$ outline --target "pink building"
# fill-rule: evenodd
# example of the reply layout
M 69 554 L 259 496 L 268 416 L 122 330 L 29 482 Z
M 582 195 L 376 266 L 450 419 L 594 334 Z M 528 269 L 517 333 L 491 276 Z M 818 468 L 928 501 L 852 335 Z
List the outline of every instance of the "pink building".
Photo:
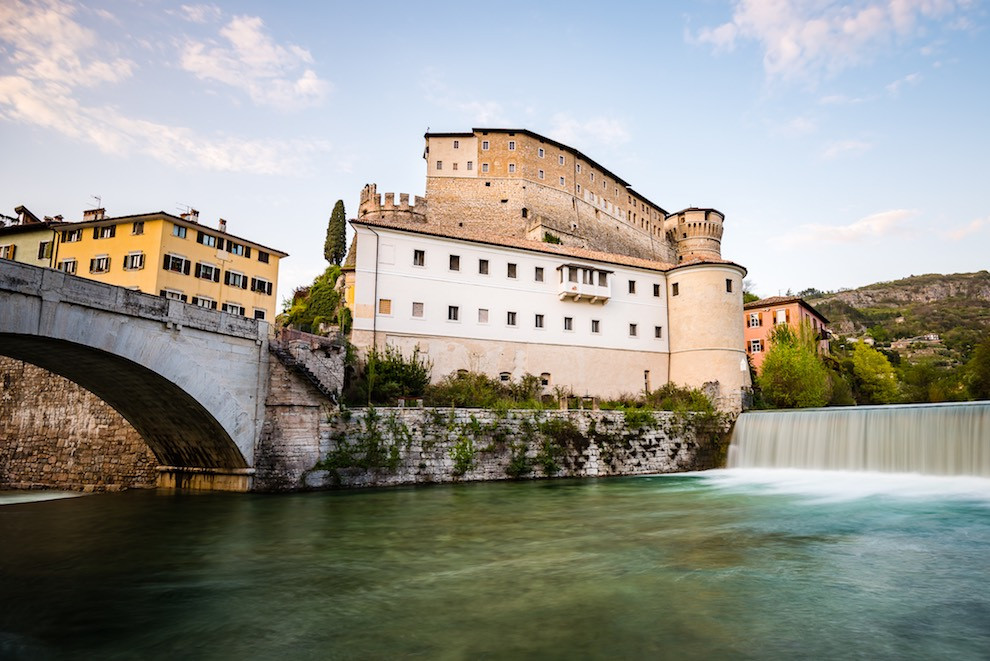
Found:
M 796 329 L 806 320 L 818 333 L 819 341 L 819 352 L 825 354 L 828 350 L 828 333 L 827 328 L 828 320 L 800 297 L 782 297 L 778 296 L 757 300 L 744 305 L 744 329 L 745 349 L 758 373 L 768 349 L 769 337 L 775 325 L 785 323 Z

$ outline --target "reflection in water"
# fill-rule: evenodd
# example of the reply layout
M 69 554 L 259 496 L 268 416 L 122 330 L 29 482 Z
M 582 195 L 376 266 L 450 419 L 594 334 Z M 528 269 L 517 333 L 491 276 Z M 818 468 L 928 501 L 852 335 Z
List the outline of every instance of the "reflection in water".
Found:
M 842 500 L 822 497 L 835 476 L 794 477 L 783 487 L 765 475 L 718 471 L 699 475 L 583 481 L 476 484 L 380 491 L 279 495 L 127 493 L 0 507 L 0 601 L 18 607 L 0 609 L 0 658 L 381 658 L 413 655 L 427 658 L 612 657 L 731 658 L 857 657 L 866 658 L 982 658 L 990 646 L 990 598 L 981 587 L 987 578 L 985 552 L 990 539 L 990 488 L 960 492 L 931 490 L 923 499 L 877 488 L 862 497 Z

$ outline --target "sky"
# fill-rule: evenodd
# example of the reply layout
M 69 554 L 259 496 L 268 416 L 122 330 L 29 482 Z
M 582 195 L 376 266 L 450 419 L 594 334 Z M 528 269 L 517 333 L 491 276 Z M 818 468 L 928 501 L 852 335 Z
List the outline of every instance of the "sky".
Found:
M 575 148 L 619 175 L 650 200 L 671 212 L 690 206 L 714 207 L 726 215 L 721 255 L 747 267 L 750 288 L 762 297 L 812 288 L 833 290 L 926 273 L 972 272 L 990 267 L 990 10 L 987 0 L 715 0 L 613 3 L 513 1 L 486 4 L 429 2 L 239 2 L 187 4 L 154 1 L 1 0 L 0 16 L 0 214 L 23 204 L 37 214 L 78 220 L 99 202 L 111 216 L 197 208 L 204 226 L 226 218 L 230 232 L 289 253 L 280 268 L 280 301 L 322 272 L 326 222 L 338 198 L 353 217 L 363 185 L 377 182 L 379 192 L 425 193 L 424 134 L 484 127 L 529 129 Z

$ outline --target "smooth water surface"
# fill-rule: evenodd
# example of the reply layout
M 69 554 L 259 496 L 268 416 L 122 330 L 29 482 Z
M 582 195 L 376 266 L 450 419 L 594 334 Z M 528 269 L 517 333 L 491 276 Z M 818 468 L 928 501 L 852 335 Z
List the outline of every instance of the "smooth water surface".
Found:
M 990 572 L 990 481 L 838 474 L 715 471 L 706 474 L 601 480 L 474 484 L 375 491 L 278 495 L 124 493 L 0 506 L 0 658 L 203 659 L 745 658 L 978 659 L 990 656 L 990 595 L 984 588 Z

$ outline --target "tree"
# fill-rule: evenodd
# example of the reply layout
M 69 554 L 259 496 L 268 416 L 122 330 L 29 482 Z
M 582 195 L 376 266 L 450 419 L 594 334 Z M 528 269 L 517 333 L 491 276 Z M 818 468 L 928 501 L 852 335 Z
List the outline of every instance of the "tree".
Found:
M 884 404 L 893 402 L 898 398 L 899 392 L 898 383 L 895 372 L 887 358 L 881 353 L 863 342 L 855 343 L 851 359 L 853 379 L 853 385 L 857 401 L 862 404 Z
M 972 357 L 966 366 L 968 381 L 968 389 L 971 396 L 978 400 L 990 400 L 990 335 L 984 340 L 977 345 Z
M 324 250 L 325 259 L 333 265 L 340 266 L 346 255 L 346 215 L 343 200 L 338 200 L 333 209 L 328 224 Z
M 761 298 L 753 292 L 755 285 L 753 281 L 747 278 L 743 280 L 742 286 L 743 294 L 743 302 L 744 304 L 755 301 Z
M 771 405 L 780 408 L 795 408 L 823 406 L 828 403 L 830 394 L 830 381 L 828 371 L 818 354 L 815 330 L 805 322 L 796 331 L 786 324 L 776 325 L 770 335 L 770 345 L 757 381 L 763 397 Z
M 332 266 L 316 278 L 311 286 L 296 290 L 291 305 L 282 317 L 284 324 L 304 332 L 319 333 L 321 324 L 337 324 L 345 335 L 350 328 L 350 314 L 336 288 L 337 281 L 340 276 L 340 267 Z

